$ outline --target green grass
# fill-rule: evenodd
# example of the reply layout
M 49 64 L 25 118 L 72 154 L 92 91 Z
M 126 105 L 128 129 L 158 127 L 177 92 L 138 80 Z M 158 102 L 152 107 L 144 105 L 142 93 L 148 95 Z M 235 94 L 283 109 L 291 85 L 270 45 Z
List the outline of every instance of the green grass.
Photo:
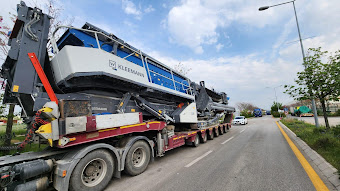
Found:
M 327 129 L 324 127 L 316 128 L 315 126 L 296 119 L 284 119 L 280 121 L 289 128 L 299 137 L 309 145 L 313 149 L 322 156 L 325 160 L 331 164 L 340 172 L 340 125 L 330 128 L 332 129 Z
M 14 124 L 12 130 L 12 136 L 14 132 L 14 135 L 11 141 L 12 144 L 10 145 L 17 145 L 14 143 L 19 143 L 23 141 L 25 139 L 25 135 L 27 130 L 26 128 L 26 124 Z M 40 151 L 47 147 L 49 145 L 41 144 L 39 148 L 39 144 L 38 144 L 30 143 L 32 144 L 27 144 L 23 150 L 20 150 L 19 153 L 27 152 L 32 151 Z M 6 125 L 1 125 L 0 128 L 0 138 L 1 136 L 0 142 L 0 146 L 4 145 L 4 140 L 5 140 L 4 136 L 6 131 Z M 13 150 L 8 153 L 4 152 L 5 151 L 0 151 L 0 156 L 4 156 L 4 155 L 17 153 L 19 151 L 14 150 Z
M 14 134 L 17 135 L 24 135 L 26 132 L 26 124 L 14 124 L 12 128 L 12 132 L 16 133 Z M 6 131 L 6 125 L 1 125 L 0 128 L 0 135 L 4 135 Z

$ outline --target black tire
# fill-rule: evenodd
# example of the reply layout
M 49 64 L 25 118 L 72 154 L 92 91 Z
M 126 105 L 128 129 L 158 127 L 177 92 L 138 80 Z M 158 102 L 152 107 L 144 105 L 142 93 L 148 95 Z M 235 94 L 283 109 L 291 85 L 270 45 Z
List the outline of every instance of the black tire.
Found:
M 228 131 L 230 129 L 229 125 L 227 125 L 226 128 Z
M 105 150 L 101 149 L 99 150 L 95 150 L 89 153 L 83 158 L 79 161 L 72 173 L 70 180 L 70 190 L 73 191 L 85 190 L 88 191 L 96 191 L 103 190 L 108 184 L 111 180 L 113 175 L 114 169 L 114 164 L 113 159 L 110 153 Z
M 201 138 L 201 143 L 206 143 L 208 139 L 208 137 L 207 133 L 204 133 L 203 137 L 202 135 Z
M 224 124 L 223 126 L 223 129 L 224 133 L 227 133 L 227 128 Z
M 125 162 L 125 172 L 130 175 L 133 176 L 140 174 L 145 171 L 150 161 L 150 150 L 149 146 L 146 142 L 139 140 L 141 141 L 136 141 L 129 150 L 126 157 Z
M 213 140 L 214 138 L 214 132 L 213 131 L 209 131 L 208 138 L 209 140 Z
M 219 132 L 218 128 L 213 131 L 214 132 L 214 136 L 217 137 L 219 136 Z
M 199 135 L 197 134 L 196 134 L 194 142 L 192 142 L 192 146 L 194 147 L 198 147 L 200 143 Z
M 223 127 L 224 126 L 220 126 L 218 129 L 220 135 L 223 135 L 224 134 Z

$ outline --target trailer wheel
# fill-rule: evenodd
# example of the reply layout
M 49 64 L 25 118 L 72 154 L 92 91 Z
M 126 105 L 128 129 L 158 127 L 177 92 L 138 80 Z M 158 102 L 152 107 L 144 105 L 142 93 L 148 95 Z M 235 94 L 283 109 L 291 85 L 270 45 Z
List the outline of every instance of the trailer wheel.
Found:
M 201 143 L 206 143 L 208 138 L 207 132 L 205 133 L 204 134 L 201 138 Z
M 219 127 L 218 130 L 220 135 L 223 135 L 224 134 L 223 127 Z
M 214 138 L 214 132 L 213 131 L 209 131 L 208 138 L 209 140 L 213 140 Z
M 200 142 L 199 136 L 200 135 L 196 134 L 194 142 L 192 142 L 192 146 L 197 147 L 199 146 Z
M 225 125 L 223 125 L 223 132 L 226 133 L 227 133 L 227 126 Z
M 150 159 L 150 149 L 146 142 L 142 141 L 136 141 L 129 150 L 126 157 L 125 164 L 125 172 L 130 175 L 133 176 L 140 174 L 145 171 L 149 163 Z
M 213 133 L 215 133 L 214 136 L 217 137 L 219 136 L 219 132 L 218 128 L 214 130 Z
M 83 158 L 79 162 L 73 171 L 71 176 L 70 183 L 70 191 L 77 191 L 81 190 L 92 191 L 103 190 L 107 186 L 111 179 L 113 175 L 114 168 L 114 164 L 112 156 L 107 151 L 103 150 L 96 150 L 89 153 Z

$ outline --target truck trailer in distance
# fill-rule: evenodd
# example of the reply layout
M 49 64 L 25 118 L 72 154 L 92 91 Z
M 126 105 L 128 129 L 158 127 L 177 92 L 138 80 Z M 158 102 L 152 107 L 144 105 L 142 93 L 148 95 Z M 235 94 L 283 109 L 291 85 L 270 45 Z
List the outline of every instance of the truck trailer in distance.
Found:
M 253 110 L 255 111 L 253 112 L 255 117 L 262 117 L 262 110 L 258 108 Z

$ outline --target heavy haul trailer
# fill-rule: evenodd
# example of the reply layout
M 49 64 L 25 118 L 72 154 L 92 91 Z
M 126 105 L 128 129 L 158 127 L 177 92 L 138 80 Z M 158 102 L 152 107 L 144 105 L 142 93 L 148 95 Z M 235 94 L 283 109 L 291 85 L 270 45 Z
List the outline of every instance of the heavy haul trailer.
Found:
M 228 105 L 227 94 L 216 92 L 205 87 L 204 82 L 194 83 L 184 76 L 113 35 L 87 23 L 80 29 L 69 26 L 59 40 L 55 40 L 54 35 L 61 27 L 57 28 L 50 40 L 54 54 L 52 60 L 47 53 L 47 47 L 50 17 L 37 8 L 28 8 L 23 1 L 17 6 L 18 16 L 8 44 L 11 48 L 1 70 L 1 75 L 6 81 L 4 103 L 14 103 L 21 106 L 23 116 L 29 128 L 26 138 L 18 147 L 0 147 L 0 149 L 20 149 L 33 140 L 48 142 L 49 147 L 41 152 L 22 153 L 18 155 L 0 157 L 0 190 L 44 190 L 48 187 L 53 187 L 57 190 L 103 190 L 113 177 L 119 178 L 123 169 L 127 174 L 136 175 L 142 173 L 153 158 L 163 156 L 165 152 L 185 144 L 196 146 L 216 136 L 226 133 L 231 126 L 232 113 L 236 110 Z

